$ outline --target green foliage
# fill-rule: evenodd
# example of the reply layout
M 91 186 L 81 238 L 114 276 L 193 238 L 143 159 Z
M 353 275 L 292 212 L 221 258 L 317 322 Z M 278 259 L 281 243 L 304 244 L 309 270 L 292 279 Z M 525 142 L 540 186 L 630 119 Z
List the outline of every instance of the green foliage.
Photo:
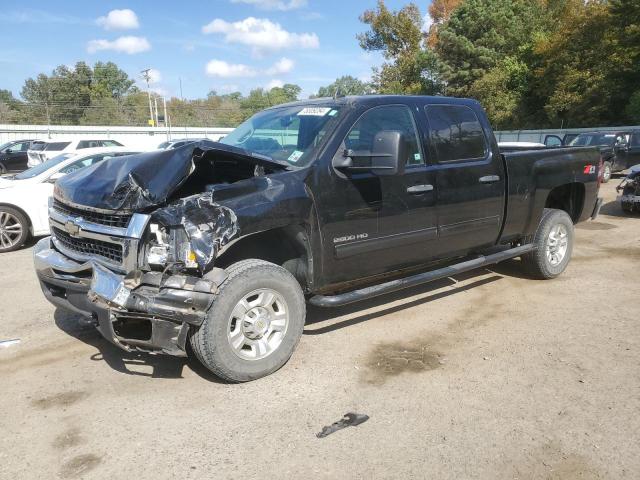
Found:
M 346 75 L 348 76 L 341 76 L 328 86 L 320 87 L 318 94 L 314 96 L 318 98 L 327 97 L 333 97 L 337 93 L 341 95 L 365 95 L 371 92 L 371 85 L 352 76 Z
M 381 93 L 442 93 L 455 96 L 472 96 L 484 105 L 493 124 L 501 128 L 539 128 L 543 127 L 617 125 L 638 121 L 638 86 L 640 82 L 640 2 L 636 0 L 435 0 L 429 7 L 434 23 L 428 32 L 420 32 L 422 21 L 416 5 L 411 3 L 396 12 L 390 11 L 381 0 L 376 11 L 366 11 L 361 18 L 371 29 L 358 37 L 363 49 L 381 51 L 387 62 L 373 74 L 374 88 Z
M 379 70 L 374 68 L 372 82 L 374 90 L 378 93 L 413 94 L 436 94 L 440 92 L 441 88 L 437 67 L 437 60 L 433 53 L 423 48 L 424 33 L 422 31 L 423 19 L 419 9 L 416 4 L 410 3 L 398 11 L 390 11 L 386 6 L 383 0 L 379 0 L 376 10 L 366 10 L 361 17 L 361 21 L 370 26 L 370 31 L 358 35 L 358 39 L 362 48 L 368 51 L 381 51 L 386 61 Z
M 640 124 L 640 90 L 637 90 L 630 98 L 625 110 L 625 112 L 629 119 L 635 124 Z

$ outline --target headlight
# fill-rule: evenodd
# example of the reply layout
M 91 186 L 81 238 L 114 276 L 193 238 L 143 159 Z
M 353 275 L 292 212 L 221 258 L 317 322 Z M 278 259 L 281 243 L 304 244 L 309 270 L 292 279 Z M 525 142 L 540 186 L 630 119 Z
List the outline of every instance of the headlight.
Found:
M 187 268 L 197 268 L 196 255 L 182 228 L 168 230 L 164 227 L 158 224 L 153 223 L 149 226 L 151 235 L 150 240 L 151 244 L 148 246 L 146 256 L 147 263 L 151 266 L 160 267 L 164 267 L 170 263 L 175 263 L 182 264 Z

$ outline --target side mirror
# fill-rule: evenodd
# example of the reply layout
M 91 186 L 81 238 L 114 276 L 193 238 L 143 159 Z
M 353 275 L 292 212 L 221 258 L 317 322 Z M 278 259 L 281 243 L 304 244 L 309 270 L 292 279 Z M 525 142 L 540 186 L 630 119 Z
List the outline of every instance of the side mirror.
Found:
M 48 184 L 49 183 L 54 183 L 59 179 L 65 176 L 65 173 L 59 172 L 57 172 L 53 174 L 47 179 Z
M 9 148 L 10 149 L 6 149 L 4 152 L 4 153 L 9 154 L 13 153 L 13 150 Z
M 398 131 L 392 131 L 382 131 L 376 134 L 371 151 L 357 151 L 349 149 L 345 150 L 341 159 L 334 159 L 333 165 L 336 169 L 354 172 L 361 171 L 369 171 L 379 176 L 389 176 L 403 174 L 405 165 L 407 147 L 403 134 Z M 370 159 L 370 164 L 361 166 L 353 164 L 361 163 L 353 160 L 358 158 L 366 158 Z
M 390 176 L 404 173 L 404 167 L 406 159 L 406 143 L 403 134 L 398 131 L 381 131 L 375 136 L 372 155 L 372 172 L 379 176 Z

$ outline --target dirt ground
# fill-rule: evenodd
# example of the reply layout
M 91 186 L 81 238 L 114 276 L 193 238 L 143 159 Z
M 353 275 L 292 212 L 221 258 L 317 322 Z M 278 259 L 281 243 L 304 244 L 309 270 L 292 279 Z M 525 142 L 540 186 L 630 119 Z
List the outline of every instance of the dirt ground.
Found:
M 615 179 L 602 188 L 606 203 L 598 220 L 578 226 L 574 257 L 565 274 L 553 281 L 533 281 L 521 275 L 516 261 L 339 310 L 310 309 L 308 323 L 297 353 L 283 369 L 267 378 L 247 384 L 232 385 L 219 382 L 194 362 L 159 356 L 129 355 L 109 345 L 89 326 L 44 301 L 33 273 L 30 248 L 0 258 L 0 340 L 19 338 L 21 342 L 0 350 L 0 479 L 95 478 L 269 478 L 606 479 L 640 479 L 640 316 L 637 296 L 640 286 L 640 216 L 627 217 L 615 201 Z M 315 434 L 350 411 L 369 415 L 371 420 L 320 439 Z

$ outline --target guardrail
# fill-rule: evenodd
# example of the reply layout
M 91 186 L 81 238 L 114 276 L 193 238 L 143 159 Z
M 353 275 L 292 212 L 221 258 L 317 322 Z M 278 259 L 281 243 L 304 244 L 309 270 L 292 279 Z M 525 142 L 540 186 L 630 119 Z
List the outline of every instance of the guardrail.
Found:
M 26 139 L 60 139 L 60 140 L 92 137 L 96 139 L 114 139 L 127 146 L 147 149 L 152 148 L 163 142 L 171 139 L 186 138 L 208 138 L 212 140 L 219 140 L 234 129 L 231 128 L 167 127 L 141 127 L 119 126 L 57 126 L 35 125 L 0 125 L 0 144 L 13 140 Z

